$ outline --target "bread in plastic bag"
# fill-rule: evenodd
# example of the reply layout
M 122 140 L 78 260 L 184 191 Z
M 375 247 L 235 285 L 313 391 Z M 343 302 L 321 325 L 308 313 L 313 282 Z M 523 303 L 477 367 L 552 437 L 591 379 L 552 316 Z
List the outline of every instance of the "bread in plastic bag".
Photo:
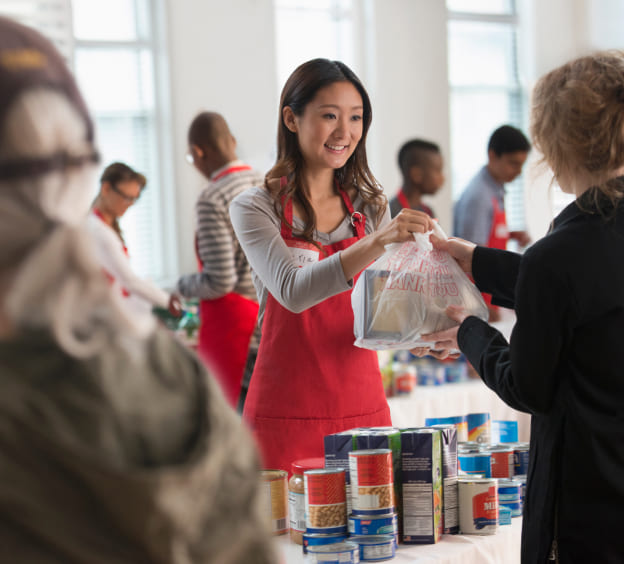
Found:
M 435 250 L 429 240 L 429 233 L 415 233 L 413 241 L 388 245 L 384 254 L 362 272 L 354 287 L 351 298 L 354 318 L 355 345 L 362 348 L 377 350 L 408 349 L 434 345 L 433 341 L 423 341 L 420 336 L 457 326 L 457 322 L 445 315 L 446 306 L 453 305 L 461 306 L 467 313 L 488 320 L 488 309 L 480 293 L 456 262 L 447 252 Z M 433 233 L 440 238 L 447 238 L 441 228 L 436 224 Z

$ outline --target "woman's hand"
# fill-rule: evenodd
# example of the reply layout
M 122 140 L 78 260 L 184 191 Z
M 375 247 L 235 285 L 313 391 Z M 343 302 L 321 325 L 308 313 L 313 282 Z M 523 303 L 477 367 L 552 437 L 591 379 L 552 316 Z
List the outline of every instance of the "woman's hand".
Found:
M 388 223 L 385 227 L 374 233 L 375 240 L 382 248 L 391 243 L 413 240 L 413 233 L 424 233 L 434 228 L 434 220 L 427 214 L 420 211 L 408 209 L 403 209 L 397 216 Z
M 430 236 L 430 240 L 433 246 L 436 250 L 444 251 L 450 254 L 457 262 L 460 267 L 467 275 L 472 276 L 472 261 L 474 250 L 477 245 L 469 241 L 459 238 L 452 237 L 446 240 L 440 238 L 433 234 Z
M 418 347 L 410 351 L 415 355 L 421 357 L 427 355 L 433 356 L 438 359 L 455 358 L 459 357 L 461 353 L 451 353 L 450 351 L 459 349 L 457 341 L 457 333 L 460 325 L 468 316 L 464 309 L 458 306 L 451 305 L 446 308 L 445 312 L 447 316 L 459 324 L 446 330 L 420 336 L 422 340 L 431 341 L 435 343 L 433 347 Z

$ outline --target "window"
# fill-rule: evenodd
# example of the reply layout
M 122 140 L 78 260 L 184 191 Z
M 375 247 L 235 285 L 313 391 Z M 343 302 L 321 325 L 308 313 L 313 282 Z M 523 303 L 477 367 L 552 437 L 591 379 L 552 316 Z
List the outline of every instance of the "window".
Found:
M 353 22 L 353 0 L 275 0 L 275 11 L 278 91 L 280 93 L 287 79 L 295 68 L 307 60 L 322 57 L 341 61 L 354 69 L 355 52 Z
M 95 120 L 98 145 L 102 155 L 102 168 L 114 161 L 122 161 L 147 176 L 147 185 L 140 199 L 120 220 L 129 251 L 132 267 L 139 275 L 163 283 L 173 271 L 171 258 L 173 235 L 173 215 L 163 213 L 172 206 L 167 205 L 165 190 L 171 172 L 164 169 L 166 159 L 160 158 L 165 149 L 158 141 L 164 139 L 162 117 L 167 115 L 161 93 L 157 87 L 162 70 L 157 59 L 157 45 L 161 40 L 156 33 L 157 13 L 160 3 L 148 0 L 107 0 L 103 2 L 88 0 L 73 0 L 74 54 L 74 68 L 78 83 Z
M 510 124 L 527 132 L 526 95 L 520 80 L 518 45 L 518 16 L 515 0 L 447 0 L 448 14 L 448 41 L 452 174 L 454 199 L 458 198 L 465 186 L 487 159 L 487 146 L 490 135 L 499 125 Z M 523 185 L 523 175 L 507 186 L 505 209 L 510 230 L 525 229 Z
M 164 68 L 157 56 L 157 45 L 162 45 L 163 39 L 157 32 L 160 12 L 163 8 L 161 0 L 108 0 L 101 2 L 86 0 L 0 0 L 0 12 L 37 29 L 52 40 L 64 55 L 73 69 L 79 86 L 96 123 L 97 144 L 102 156 L 101 168 L 114 161 L 122 161 L 144 174 L 149 182 L 140 199 L 120 220 L 129 251 L 133 269 L 140 275 L 162 284 L 174 275 L 174 214 L 165 215 L 164 210 L 172 210 L 171 193 L 165 193 L 164 186 L 172 184 L 172 175 L 161 155 L 171 151 L 164 144 L 162 132 L 168 125 L 168 107 L 163 97 L 164 89 L 156 87 L 163 82 Z M 93 186 L 94 195 L 99 187 Z

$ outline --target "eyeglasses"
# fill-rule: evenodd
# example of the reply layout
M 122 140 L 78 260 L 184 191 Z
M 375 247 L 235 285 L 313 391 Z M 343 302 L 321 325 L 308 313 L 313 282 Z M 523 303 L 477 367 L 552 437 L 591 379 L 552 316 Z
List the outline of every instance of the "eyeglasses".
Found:
M 140 192 L 139 195 L 135 197 L 133 196 L 129 196 L 121 191 L 116 185 L 111 183 L 111 187 L 114 192 L 118 194 L 121 198 L 130 204 L 132 204 L 136 202 L 139 198 L 140 196 Z

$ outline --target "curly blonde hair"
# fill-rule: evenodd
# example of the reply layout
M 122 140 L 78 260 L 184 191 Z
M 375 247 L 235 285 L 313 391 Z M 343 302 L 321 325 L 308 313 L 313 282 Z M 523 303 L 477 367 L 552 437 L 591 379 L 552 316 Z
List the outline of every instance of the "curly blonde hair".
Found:
M 543 76 L 534 88 L 531 118 L 531 134 L 535 144 L 543 155 L 543 159 L 550 167 L 556 177 L 585 173 L 595 181 L 591 189 L 594 202 L 602 201 L 606 197 L 612 205 L 624 196 L 623 183 L 611 181 L 616 170 L 624 164 L 624 51 L 611 50 L 599 52 L 573 60 Z

